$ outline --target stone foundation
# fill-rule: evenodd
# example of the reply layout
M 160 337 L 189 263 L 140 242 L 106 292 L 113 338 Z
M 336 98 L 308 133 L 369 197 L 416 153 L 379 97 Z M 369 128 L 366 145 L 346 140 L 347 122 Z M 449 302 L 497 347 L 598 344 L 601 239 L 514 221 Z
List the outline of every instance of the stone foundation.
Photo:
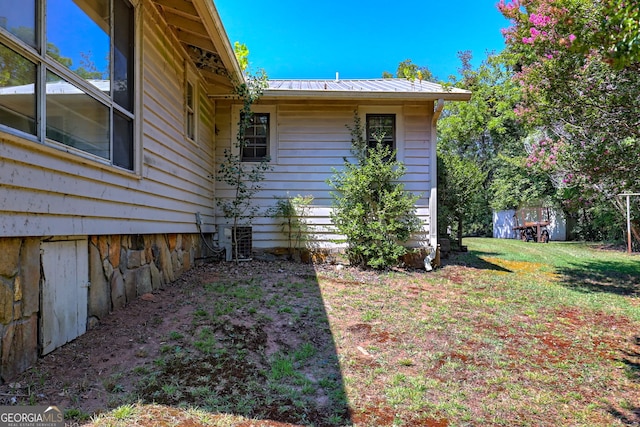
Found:
M 165 235 L 93 236 L 88 239 L 87 255 L 89 263 L 88 328 L 92 327 L 112 311 L 120 309 L 137 297 L 161 288 L 174 281 L 184 272 L 194 266 L 197 260 L 208 254 L 198 234 L 163 234 Z M 42 280 L 41 275 L 42 267 L 40 255 L 41 238 L 0 238 L 0 379 L 5 382 L 25 370 L 35 362 L 40 353 L 38 337 L 40 301 Z

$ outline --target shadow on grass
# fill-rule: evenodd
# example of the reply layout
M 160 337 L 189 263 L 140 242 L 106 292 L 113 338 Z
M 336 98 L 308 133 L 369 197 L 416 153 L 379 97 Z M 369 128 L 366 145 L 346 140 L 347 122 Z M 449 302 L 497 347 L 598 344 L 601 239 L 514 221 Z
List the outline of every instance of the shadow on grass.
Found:
M 566 267 L 557 268 L 557 273 L 562 276 L 561 284 L 569 288 L 586 293 L 591 293 L 602 292 L 625 296 L 640 296 L 640 265 L 637 266 L 626 263 L 611 261 L 594 260 L 589 262 L 573 263 Z
M 640 407 L 636 406 L 629 409 L 631 416 L 618 410 L 618 409 L 611 407 L 608 408 L 608 412 L 613 416 L 621 421 L 623 425 L 634 426 L 638 425 L 640 422 Z
M 630 380 L 637 383 L 640 382 L 640 336 L 636 336 L 634 339 L 634 345 L 632 350 L 622 350 L 623 357 L 619 361 L 624 364 L 625 374 Z M 636 402 L 636 404 L 624 409 L 628 412 L 625 413 L 613 407 L 608 407 L 608 412 L 619 420 L 625 425 L 640 425 L 640 407 Z
M 493 263 L 489 262 L 481 257 L 497 257 L 503 254 L 495 252 L 467 251 L 469 252 L 452 252 L 447 259 L 443 260 L 443 265 L 453 265 L 469 267 L 478 269 L 505 272 L 512 272 L 512 271 Z
M 242 272 L 230 267 L 227 274 L 217 272 L 219 280 L 209 281 L 205 277 L 192 284 L 195 292 L 201 292 L 200 298 L 194 304 L 193 319 L 180 335 L 175 334 L 165 352 L 140 379 L 134 395 L 145 403 L 156 403 L 175 407 L 194 406 L 209 412 L 238 415 L 259 420 L 317 426 L 336 426 L 350 423 L 350 414 L 336 349 L 315 272 L 311 266 L 297 265 L 293 271 L 273 263 L 250 263 Z M 209 269 L 215 272 L 219 266 L 213 265 Z

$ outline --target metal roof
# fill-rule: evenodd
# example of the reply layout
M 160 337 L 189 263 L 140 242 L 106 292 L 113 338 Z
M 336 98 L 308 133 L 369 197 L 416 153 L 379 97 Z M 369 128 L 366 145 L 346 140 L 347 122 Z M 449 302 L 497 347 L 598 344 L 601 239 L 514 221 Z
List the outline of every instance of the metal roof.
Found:
M 407 99 L 413 99 L 432 100 L 436 99 L 455 100 L 469 100 L 471 92 L 456 88 L 445 88 L 441 85 L 427 81 L 400 79 L 396 78 L 384 79 L 354 79 L 300 80 L 268 80 L 268 88 L 264 92 L 264 97 L 308 97 L 341 98 Z

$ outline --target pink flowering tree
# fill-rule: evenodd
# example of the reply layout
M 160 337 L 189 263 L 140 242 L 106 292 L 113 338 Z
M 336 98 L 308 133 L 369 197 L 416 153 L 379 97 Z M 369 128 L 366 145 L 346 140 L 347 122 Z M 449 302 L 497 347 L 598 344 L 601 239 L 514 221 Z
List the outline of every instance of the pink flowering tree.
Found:
M 609 203 L 623 212 L 624 208 L 618 195 L 624 192 L 640 192 L 640 71 L 633 44 L 623 44 L 627 48 L 616 51 L 613 46 L 623 38 L 604 36 L 603 25 L 622 25 L 618 15 L 611 15 L 616 10 L 632 15 L 634 10 L 616 9 L 616 0 L 501 0 L 497 7 L 513 24 L 503 31 L 507 45 L 507 53 L 522 91 L 522 100 L 515 110 L 521 121 L 542 136 L 530 143 L 528 166 L 548 172 L 567 197 L 567 206 L 585 207 L 590 203 Z M 637 34 L 632 32 L 625 40 L 639 40 Z M 635 238 L 640 241 L 636 217 L 634 230 Z M 583 203 L 576 203 L 576 197 L 582 197 Z

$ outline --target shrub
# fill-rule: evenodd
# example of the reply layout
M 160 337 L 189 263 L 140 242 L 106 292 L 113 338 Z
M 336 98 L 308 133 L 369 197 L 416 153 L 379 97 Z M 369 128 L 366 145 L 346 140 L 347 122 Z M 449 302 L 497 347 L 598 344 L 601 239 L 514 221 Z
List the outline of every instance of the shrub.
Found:
M 415 212 L 415 203 L 419 197 L 405 191 L 404 185 L 398 182 L 406 172 L 404 165 L 395 160 L 395 153 L 381 143 L 384 135 L 379 135 L 375 137 L 378 142 L 375 148 L 366 148 L 359 117 L 356 112 L 353 129 L 349 127 L 353 138 L 351 148 L 357 162 L 353 163 L 345 159 L 344 168 L 339 171 L 334 169 L 334 175 L 327 183 L 332 187 L 333 207 L 331 217 L 338 231 L 346 237 L 343 241 L 347 243 L 346 253 L 351 264 L 363 267 L 386 268 L 398 263 L 398 258 L 408 252 L 404 245 L 414 232 L 421 230 L 421 223 Z

